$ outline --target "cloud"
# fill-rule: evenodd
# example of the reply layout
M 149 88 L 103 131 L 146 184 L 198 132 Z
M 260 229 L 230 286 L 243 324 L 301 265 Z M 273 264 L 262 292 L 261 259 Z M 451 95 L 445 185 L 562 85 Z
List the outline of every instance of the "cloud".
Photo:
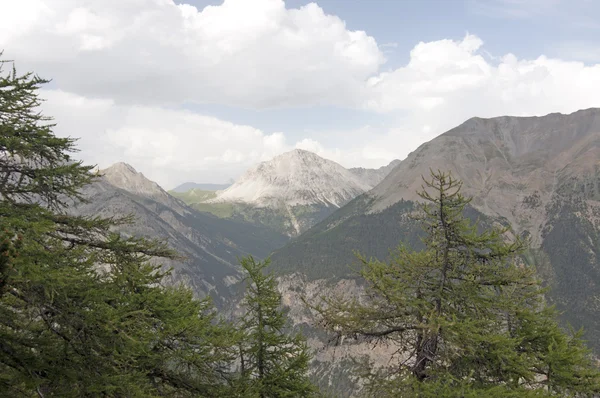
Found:
M 168 186 L 186 180 L 219 182 L 237 176 L 250 165 L 296 147 L 310 150 L 349 167 L 378 167 L 396 158 L 403 158 L 422 143 L 474 116 L 489 117 L 504 115 L 541 115 L 553 112 L 569 113 L 583 108 L 600 107 L 600 65 L 588 65 L 543 56 L 533 59 L 519 59 L 511 54 L 491 59 L 483 56 L 484 42 L 475 35 L 467 35 L 461 40 L 442 40 L 417 44 L 410 53 L 410 61 L 403 67 L 366 79 L 363 107 L 374 112 L 398 115 L 396 122 L 384 127 L 360 126 L 349 131 L 323 131 L 299 138 L 296 143 L 287 141 L 285 132 L 266 133 L 250 126 L 242 126 L 208 116 L 157 105 L 124 104 L 112 99 L 93 99 L 62 91 L 50 91 L 47 113 L 55 116 L 63 133 L 82 137 L 83 158 L 90 162 L 105 164 L 125 159 Z
M 347 160 L 353 156 L 336 148 L 326 148 L 317 140 L 303 139 L 296 143 L 290 142 L 282 132 L 269 133 L 249 126 L 235 124 L 212 117 L 183 110 L 143 105 L 123 105 L 107 99 L 92 99 L 59 90 L 43 90 L 42 97 L 46 100 L 43 105 L 44 114 L 53 116 L 57 124 L 55 131 L 58 135 L 80 137 L 78 158 L 84 159 L 87 164 L 97 164 L 101 169 L 119 161 L 126 161 L 165 188 L 170 188 L 186 181 L 213 182 L 220 183 L 239 176 L 244 170 L 261 161 L 268 160 L 281 153 L 296 148 L 308 149 L 335 161 Z
M 82 137 L 80 158 L 103 167 L 117 161 L 127 161 L 168 188 L 182 181 L 221 182 L 240 175 L 250 165 L 296 147 L 307 149 L 347 166 L 378 167 L 406 155 L 421 144 L 474 116 L 541 115 L 553 112 L 569 113 L 583 108 L 600 107 L 600 67 L 593 58 L 581 59 L 591 48 L 565 44 L 559 59 L 542 55 L 523 59 L 512 54 L 488 55 L 483 39 L 471 33 L 460 39 L 444 39 L 414 44 L 406 65 L 383 72 L 383 49 L 404 51 L 390 43 L 380 45 L 365 32 L 349 30 L 338 16 L 328 15 L 314 3 L 291 10 L 280 0 L 230 0 L 202 9 L 168 0 L 109 0 L 84 2 L 75 0 L 21 0 L 17 2 L 0 2 L 0 49 L 5 48 L 5 58 L 16 59 L 18 71 L 33 70 L 40 75 L 53 78 L 53 90 L 45 91 L 44 113 L 56 117 L 58 134 Z M 287 131 L 266 131 L 182 109 L 182 103 L 218 103 L 233 112 L 241 107 L 255 109 L 289 107 L 299 112 L 285 111 L 296 133 L 293 140 Z M 303 114 L 325 105 L 385 115 L 385 121 L 374 126 L 359 125 L 347 131 L 311 129 L 301 135 Z M 529 3 L 519 0 L 499 0 L 485 4 L 527 8 Z
M 325 104 L 355 105 L 362 94 L 364 80 L 376 72 L 385 59 L 375 40 L 364 32 L 348 30 L 340 18 L 327 14 L 314 2 L 297 9 L 287 9 L 282 0 L 226 0 L 220 6 L 208 6 L 200 10 L 188 4 L 176 4 L 171 0 L 106 0 L 91 2 L 72 0 L 21 0 L 0 3 L 0 47 L 6 50 L 5 56 L 18 60 L 21 69 L 34 69 L 43 76 L 51 76 L 61 89 L 84 96 L 110 98 L 120 103 L 166 104 L 187 102 L 227 104 L 255 108 Z
M 243 170 L 259 161 L 268 159 L 292 147 L 287 144 L 282 133 L 267 134 L 250 126 L 238 125 L 209 116 L 200 115 L 188 111 L 141 105 L 119 105 L 112 100 L 87 98 L 60 90 L 46 90 L 41 94 L 46 100 L 43 106 L 45 114 L 52 115 L 57 123 L 56 133 L 61 136 L 81 137 L 78 146 L 81 152 L 76 156 L 91 164 L 98 164 L 102 169 L 117 161 L 126 161 L 162 185 L 168 188 L 185 181 L 222 182 L 239 175 Z
M 125 161 L 165 188 L 171 188 L 183 182 L 190 181 L 220 183 L 239 176 L 249 167 L 261 161 L 268 160 L 281 153 L 297 148 L 309 150 L 349 167 L 357 166 L 378 167 L 394 159 L 394 155 L 364 144 L 357 137 L 367 138 L 375 134 L 366 128 L 345 132 L 351 139 L 353 145 L 343 148 L 325 146 L 316 139 L 304 138 L 296 142 L 290 141 L 283 132 L 266 133 L 251 126 L 241 125 L 185 110 L 145 105 L 124 105 L 108 99 L 93 99 L 60 90 L 43 90 L 41 95 L 45 100 L 43 107 L 44 114 L 52 116 L 57 124 L 54 132 L 60 136 L 79 137 L 77 158 L 82 159 L 88 164 L 96 164 L 101 168 L 105 168 L 116 162 Z
M 541 115 L 554 112 L 569 113 L 583 108 L 600 107 L 600 64 L 592 65 L 542 56 L 532 59 L 519 59 L 512 54 L 507 54 L 496 60 L 482 56 L 484 43 L 478 36 L 468 34 L 461 40 L 442 40 L 417 44 L 410 53 L 410 60 L 407 65 L 390 72 L 382 73 L 369 79 L 368 83 L 370 95 L 364 106 L 368 109 L 379 112 L 402 112 L 410 114 L 402 129 L 422 134 L 422 138 L 432 138 L 473 116 L 490 117 L 505 115 Z M 429 134 L 422 129 L 426 124 Z
M 332 160 L 339 163 L 343 163 L 346 161 L 349 154 L 348 153 L 344 153 L 338 148 L 329 149 L 324 147 L 320 142 L 311 138 L 305 138 L 295 144 L 295 148 L 302 149 L 315 153 L 320 156 L 324 158 Z

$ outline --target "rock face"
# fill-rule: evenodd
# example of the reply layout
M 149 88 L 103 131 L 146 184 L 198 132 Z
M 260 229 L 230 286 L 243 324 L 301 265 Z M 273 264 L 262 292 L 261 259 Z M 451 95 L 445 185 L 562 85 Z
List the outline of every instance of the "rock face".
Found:
M 141 173 L 137 172 L 132 166 L 126 163 L 119 162 L 99 172 L 102 176 L 104 181 L 113 186 L 135 195 L 147 198 L 162 204 L 176 211 L 180 214 L 185 213 L 188 209 L 184 206 L 182 202 L 170 195 L 155 182 L 148 179 Z
M 348 170 L 334 162 L 320 157 L 312 152 L 297 149 L 278 156 L 269 161 L 261 163 L 247 171 L 238 181 L 205 204 L 195 204 L 196 208 L 245 220 L 264 225 L 290 236 L 297 236 L 322 220 L 334 211 L 341 207 L 357 196 L 371 189 L 377 181 L 381 180 L 391 169 L 392 165 L 375 170 L 365 169 Z
M 600 207 L 600 109 L 587 109 L 567 115 L 553 114 L 541 117 L 503 117 L 488 119 L 474 118 L 421 146 L 400 163 L 379 185 L 349 203 L 272 255 L 273 265 L 283 274 L 305 279 L 308 284 L 325 283 L 332 286 L 354 276 L 357 263 L 351 251 L 358 250 L 363 256 L 387 259 L 390 249 L 402 242 L 419 250 L 421 228 L 411 215 L 416 209 L 423 176 L 428 177 L 430 169 L 449 170 L 463 182 L 463 194 L 474 197 L 466 216 L 485 224 L 511 224 L 515 234 L 531 237 L 531 247 L 523 258 L 528 265 L 534 266 L 550 289 L 548 299 L 563 312 L 563 321 L 578 329 L 583 326 L 590 347 L 600 355 Z M 281 285 L 285 297 L 293 295 L 293 289 L 286 283 Z
M 85 187 L 82 192 L 89 202 L 70 209 L 74 214 L 105 216 L 103 217 L 134 215 L 136 221 L 131 225 L 122 227 L 119 231 L 128 235 L 142 236 L 167 240 L 170 246 L 187 259 L 180 261 L 163 261 L 166 267 L 173 267 L 173 275 L 169 283 L 184 283 L 192 288 L 198 296 L 212 295 L 218 305 L 222 305 L 230 294 L 240 274 L 236 257 L 251 254 L 261 258 L 266 257 L 272 250 L 283 245 L 287 241 L 286 237 L 255 225 L 215 217 L 209 214 L 199 213 L 167 193 L 157 184 L 149 180 L 125 163 L 119 163 L 99 173 L 103 176 L 94 183 Z
M 551 203 L 560 187 L 597 176 L 600 157 L 600 109 L 587 109 L 569 115 L 553 114 L 542 117 L 501 117 L 490 119 L 473 118 L 418 148 L 396 167 L 369 195 L 374 199 L 370 211 L 378 212 L 402 200 L 417 200 L 416 191 L 421 188 L 421 175 L 428 176 L 430 168 L 448 170 L 464 182 L 464 194 L 474 197 L 473 206 L 484 214 L 506 218 L 518 232 L 528 231 L 537 246 L 541 243 L 543 229 L 548 217 L 546 207 Z
M 278 156 L 269 161 L 261 163 L 250 169 L 233 185 L 219 194 L 214 201 L 242 202 L 260 207 L 272 207 L 277 208 L 283 204 L 287 206 L 310 205 L 318 205 L 331 206 L 339 208 L 352 199 L 368 190 L 372 187 L 355 175 L 337 163 L 322 158 L 312 152 L 297 149 Z

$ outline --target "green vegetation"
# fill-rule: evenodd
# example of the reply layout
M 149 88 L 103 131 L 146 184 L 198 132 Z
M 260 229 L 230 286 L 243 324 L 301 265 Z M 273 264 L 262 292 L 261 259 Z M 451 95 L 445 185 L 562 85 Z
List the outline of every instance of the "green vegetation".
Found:
M 198 211 L 212 214 L 220 218 L 229 218 L 233 217 L 234 213 L 234 208 L 233 204 L 229 203 L 194 203 L 189 206 Z
M 72 160 L 69 154 L 75 150 L 73 139 L 54 137 L 51 122 L 36 111 L 40 103 L 36 92 L 46 81 L 29 74 L 19 76 L 14 70 L 0 77 L 0 230 L 2 234 L 0 313 L 0 390 L 11 396 L 54 396 L 69 397 L 92 396 L 214 396 L 227 387 L 227 381 L 221 373 L 233 356 L 230 328 L 218 322 L 208 301 L 195 301 L 186 289 L 160 287 L 160 282 L 167 273 L 148 260 L 154 257 L 174 257 L 174 253 L 158 242 L 135 238 L 123 238 L 111 232 L 111 228 L 132 221 L 128 218 L 112 219 L 75 217 L 65 214 L 65 207 L 80 199 L 78 190 L 92 180 L 91 167 Z
M 220 218 L 230 218 L 237 221 L 266 227 L 278 233 L 290 236 L 298 234 L 295 226 L 289 216 L 293 216 L 303 231 L 327 217 L 337 209 L 335 208 L 322 205 L 300 205 L 287 208 L 284 204 L 278 209 L 263 207 L 258 207 L 243 203 L 234 203 L 228 202 L 220 203 L 207 201 L 216 197 L 216 192 L 203 190 L 195 188 L 185 192 L 181 192 L 169 191 L 170 194 L 180 199 L 185 203 L 197 211 L 214 215 Z
M 506 230 L 490 229 L 480 232 L 463 214 L 469 201 L 460 194 L 461 183 L 447 174 L 439 172 L 424 182 L 427 189 L 420 194 L 426 203 L 420 220 L 424 229 L 423 250 L 416 251 L 401 245 L 388 263 L 359 257 L 363 265 L 361 275 L 367 283 L 366 294 L 360 299 L 348 295 L 324 297 L 322 302 L 313 306 L 321 318 L 318 323 L 340 340 L 391 344 L 396 350 L 387 367 L 366 369 L 366 392 L 368 396 L 420 397 L 595 396 L 600 392 L 600 372 L 582 342 L 580 333 L 564 334 L 555 320 L 557 312 L 545 304 L 543 292 L 533 269 L 522 266 L 519 255 L 526 245 L 520 239 L 508 244 L 503 237 Z
M 282 273 L 289 272 L 301 272 L 311 279 L 329 279 L 333 280 L 358 276 L 357 269 L 348 268 L 348 264 L 355 262 L 354 251 L 366 252 L 375 257 L 384 258 L 390 256 L 390 248 L 397 246 L 398 242 L 404 242 L 408 245 L 419 245 L 421 232 L 416 222 L 409 216 L 414 208 L 413 202 L 401 201 L 380 213 L 372 214 L 365 214 L 370 202 L 366 196 L 359 196 L 341 209 L 306 232 L 272 255 L 273 268 Z
M 0 67 L 0 390 L 3 396 L 28 397 L 72 397 L 93 396 L 116 397 L 186 397 L 249 396 L 238 391 L 254 391 L 256 383 L 244 374 L 233 371 L 248 328 L 243 332 L 218 318 L 210 300 L 194 300 L 191 290 L 181 287 L 163 287 L 163 278 L 169 274 L 156 260 L 177 256 L 162 243 L 135 237 L 125 238 L 111 231 L 133 221 L 129 218 L 72 217 L 65 211 L 68 206 L 81 199 L 79 189 L 94 180 L 90 167 L 72 160 L 69 154 L 76 150 L 73 139 L 56 137 L 52 132 L 53 124 L 37 111 L 40 104 L 37 93 L 44 80 L 29 74 L 18 76 L 14 69 L 4 76 Z M 288 350 L 280 363 L 294 363 L 294 352 Z M 307 354 L 302 350 L 298 364 L 307 362 Z M 277 303 L 269 302 L 270 317 Z M 243 322 L 250 323 L 252 316 L 248 315 Z M 287 396 L 305 396 L 301 392 Z
M 234 206 L 230 203 L 207 203 L 205 202 L 216 197 L 216 192 L 212 191 L 202 190 L 198 188 L 194 188 L 185 192 L 169 191 L 169 194 L 179 199 L 197 211 L 212 214 L 220 218 L 231 218 L 234 214 Z
M 194 188 L 190 190 L 185 192 L 169 191 L 169 194 L 184 201 L 186 204 L 191 205 L 197 203 L 205 202 L 207 200 L 212 199 L 216 197 L 216 192 L 212 191 L 202 190 L 198 188 Z
M 230 203 L 207 203 L 205 202 L 216 197 L 216 191 L 211 191 L 194 188 L 185 192 L 169 191 L 169 194 L 179 199 L 197 211 L 212 214 L 220 218 L 231 218 L 234 214 L 234 205 Z
M 549 211 L 553 216 L 549 221 L 543 235 L 542 249 L 548 256 L 551 265 L 552 279 L 548 280 L 550 288 L 549 297 L 556 304 L 558 309 L 562 312 L 561 317 L 564 321 L 574 325 L 584 325 L 590 345 L 600 352 L 600 319 L 598 315 L 600 311 L 600 240 L 598 236 L 598 227 L 593 224 L 592 219 L 598 219 L 599 214 L 595 214 L 588 218 L 587 216 L 592 210 L 586 200 L 578 194 L 574 195 L 572 189 L 561 190 L 551 204 Z
M 283 331 L 288 320 L 281 308 L 281 296 L 277 289 L 277 282 L 273 274 L 265 274 L 264 270 L 268 265 L 268 261 L 258 263 L 251 257 L 241 259 L 241 264 L 247 275 L 247 284 L 246 293 L 243 303 L 246 312 L 241 325 L 243 333 L 239 348 L 241 372 L 243 384 L 243 396 L 272 397 L 306 397 L 314 394 L 314 388 L 308 378 L 308 367 L 310 356 L 304 337 L 299 334 L 288 335 Z

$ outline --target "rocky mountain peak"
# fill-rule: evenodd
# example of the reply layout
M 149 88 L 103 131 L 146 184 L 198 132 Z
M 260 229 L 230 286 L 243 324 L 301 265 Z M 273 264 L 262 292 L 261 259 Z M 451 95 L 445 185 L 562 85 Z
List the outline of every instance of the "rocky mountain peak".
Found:
M 272 160 L 263 162 L 250 169 L 233 185 L 219 194 L 214 201 L 239 202 L 249 203 L 258 206 L 271 207 L 321 204 L 329 206 L 339 207 L 372 187 L 337 163 L 323 158 L 309 151 L 298 149 L 276 156 Z
M 149 198 L 157 202 L 176 210 L 181 214 L 185 213 L 187 210 L 183 203 L 169 194 L 155 182 L 147 178 L 130 165 L 123 162 L 118 162 L 107 168 L 99 171 L 104 181 L 115 187 L 136 195 Z
M 129 174 L 134 175 L 139 174 L 135 168 L 127 163 L 123 162 L 117 162 L 105 169 L 104 168 L 104 172 L 118 173 L 125 174 Z
M 127 191 L 133 193 L 145 195 L 161 195 L 165 192 L 158 184 L 146 178 L 142 173 L 138 172 L 129 164 L 123 162 L 119 162 L 99 172 L 107 182 L 116 187 Z

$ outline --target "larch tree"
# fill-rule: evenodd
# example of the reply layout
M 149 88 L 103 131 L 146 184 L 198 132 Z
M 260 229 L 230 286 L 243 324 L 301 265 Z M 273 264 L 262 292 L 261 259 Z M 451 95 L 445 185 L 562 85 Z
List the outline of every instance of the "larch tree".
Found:
M 133 220 L 128 218 L 77 217 L 68 214 L 68 206 L 82 200 L 80 189 L 93 181 L 92 168 L 72 159 L 76 140 L 54 136 L 51 120 L 40 113 L 39 88 L 48 81 L 31 74 L 19 75 L 7 61 L 0 61 L 0 391 L 5 395 L 20 397 L 47 397 L 116 396 L 139 397 L 166 396 L 181 397 L 226 395 L 231 383 L 229 372 L 234 356 L 235 341 L 230 328 L 218 321 L 210 302 L 195 300 L 188 289 L 161 286 L 165 273 L 157 259 L 176 256 L 163 243 L 134 237 L 124 238 L 113 232 L 114 228 Z
M 388 343 L 393 348 L 389 366 L 367 369 L 365 391 L 369 396 L 426 397 L 442 396 L 447 397 L 593 396 L 600 392 L 599 371 L 582 342 L 580 333 L 565 333 L 556 322 L 556 311 L 545 303 L 543 290 L 533 268 L 525 266 L 519 258 L 526 244 L 519 239 L 507 241 L 505 229 L 490 228 L 482 232 L 463 215 L 470 201 L 461 194 L 461 183 L 449 173 L 433 172 L 430 179 L 424 179 L 422 214 L 424 251 L 415 251 L 402 245 L 393 253 L 388 263 L 359 256 L 363 266 L 360 274 L 367 284 L 362 297 L 328 296 L 312 306 L 319 316 L 319 324 L 334 335 L 336 341 L 351 344 L 355 342 Z
M 286 315 L 283 310 L 281 296 L 277 289 L 277 282 L 274 275 L 264 271 L 269 264 L 268 260 L 261 262 L 250 256 L 241 259 L 241 264 L 246 273 L 246 292 L 243 302 L 245 314 L 241 324 L 241 329 L 244 334 L 240 344 L 240 372 L 242 376 L 242 395 L 264 398 L 309 397 L 315 393 L 315 389 L 308 377 L 308 367 L 311 356 L 303 336 L 298 333 L 292 334 L 287 331 L 288 324 Z

